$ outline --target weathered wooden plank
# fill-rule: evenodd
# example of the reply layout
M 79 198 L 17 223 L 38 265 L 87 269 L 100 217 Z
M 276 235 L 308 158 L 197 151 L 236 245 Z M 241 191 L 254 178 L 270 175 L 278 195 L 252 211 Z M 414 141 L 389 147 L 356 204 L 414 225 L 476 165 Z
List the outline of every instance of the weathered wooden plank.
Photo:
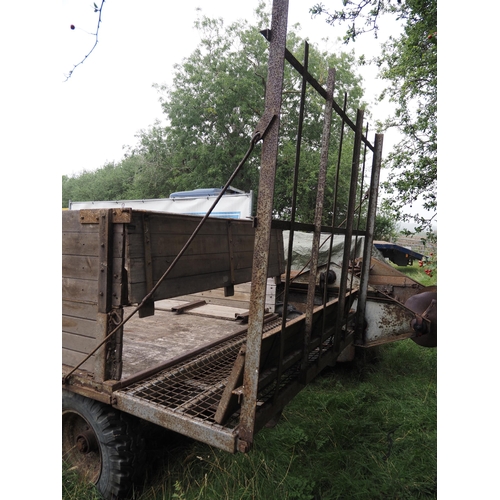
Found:
M 241 314 L 247 312 L 249 308 L 239 308 L 231 305 L 231 306 L 212 304 L 204 304 L 197 307 L 193 309 L 190 309 L 186 312 L 192 315 L 204 317 L 224 319 L 234 321 L 236 320 L 236 314 Z
M 91 279 L 97 279 L 99 268 L 99 260 L 97 256 L 67 255 L 62 255 L 62 277 L 66 278 Z
M 185 245 L 191 234 L 174 235 L 166 234 L 151 233 L 151 241 L 152 255 L 156 256 L 175 257 Z M 183 255 L 199 255 L 214 254 L 227 251 L 227 234 L 223 235 L 217 234 L 202 235 L 198 234 L 193 240 Z M 129 252 L 132 257 L 142 256 L 144 250 L 142 234 L 129 234 L 128 238 Z
M 205 274 L 218 273 L 229 273 L 229 257 L 227 253 L 225 254 L 216 254 L 209 257 L 205 256 L 182 256 L 169 274 L 169 279 L 180 278 L 187 276 L 200 276 Z M 129 282 L 133 283 L 146 281 L 145 265 L 143 259 L 131 259 L 129 269 Z M 153 281 L 158 281 L 168 268 L 172 261 L 165 261 L 165 259 L 160 257 L 156 257 L 152 259 L 153 273 Z
M 181 278 L 169 279 L 165 279 L 158 288 L 154 295 L 154 300 L 158 300 L 180 296 L 221 287 L 230 284 L 229 271 L 227 274 L 221 273 L 215 273 L 205 274 L 201 276 L 185 276 Z M 144 281 L 137 283 L 129 283 L 129 299 L 131 303 L 137 303 L 141 301 L 146 294 L 146 285 Z M 235 270 L 235 279 L 236 283 L 249 281 L 251 277 L 251 269 Z
M 201 276 L 218 272 L 231 275 L 229 252 L 209 255 L 183 255 L 168 275 L 169 279 L 180 278 L 190 276 Z M 145 267 L 143 258 L 135 258 L 130 260 L 129 265 L 129 275 L 128 279 L 130 283 L 136 283 L 146 281 Z M 253 260 L 253 252 L 240 252 L 233 255 L 233 268 L 235 271 L 240 270 L 246 275 L 249 268 L 251 268 Z M 153 257 L 152 262 L 154 282 L 158 281 L 168 268 L 173 260 L 162 257 Z M 276 256 L 270 260 L 269 277 L 279 276 L 282 272 L 278 258 Z
M 248 232 L 244 234 L 234 234 L 232 239 L 234 251 L 237 252 L 251 251 L 253 254 L 254 234 L 254 229 L 250 227 L 251 232 Z
M 224 319 L 200 317 L 189 313 L 179 315 L 169 311 L 157 310 L 154 316 L 140 318 L 136 315 L 125 325 L 123 357 L 123 377 L 127 377 L 140 370 L 147 369 L 221 339 L 242 330 L 242 325 L 235 321 L 228 321 Z M 124 312 L 125 316 L 129 314 L 131 308 L 126 308 Z M 170 301 L 177 305 L 180 301 Z
M 97 327 L 96 318 L 92 319 L 79 318 L 70 316 L 62 315 L 62 331 L 71 334 L 75 334 L 81 336 L 89 337 L 95 339 L 97 334 Z
M 99 233 L 94 233 L 62 232 L 62 255 L 69 255 L 92 256 L 97 256 L 99 252 Z
M 92 320 L 96 320 L 97 311 L 97 307 L 96 303 L 84 303 L 78 302 L 68 301 L 62 300 L 62 314 L 68 316 Z
M 62 277 L 62 299 L 70 301 L 84 302 L 97 303 L 98 289 L 97 284 L 97 280 L 86 280 L 67 278 Z
M 234 296 L 226 297 L 224 293 L 224 288 L 220 288 L 198 292 L 188 295 L 177 297 L 177 299 L 191 301 L 197 299 L 203 299 L 210 303 L 244 309 L 248 309 L 249 307 L 251 292 L 251 283 L 249 282 L 235 285 L 234 290 Z M 276 286 L 271 278 L 267 283 L 266 306 L 273 313 L 276 301 Z M 161 301 L 156 304 L 156 308 L 162 308 Z
M 62 331 L 62 347 L 69 350 L 78 352 L 83 354 L 87 354 L 93 351 L 97 345 L 97 341 L 93 338 L 85 336 L 75 334 Z
M 150 215 L 150 227 L 152 233 L 183 234 L 192 234 L 199 224 L 202 218 L 194 216 L 177 214 L 169 214 L 155 213 Z M 248 223 L 248 221 L 242 221 L 231 219 L 226 219 L 211 217 L 204 224 L 200 229 L 198 234 L 227 234 L 227 226 L 228 222 L 237 224 L 242 223 Z
M 234 364 L 219 404 L 214 418 L 215 422 L 220 424 L 224 423 L 228 416 L 232 414 L 237 409 L 238 403 L 236 395 L 233 392 L 236 388 L 242 385 L 243 379 L 243 373 L 245 361 L 245 347 L 241 347 L 237 358 Z
M 98 233 L 99 224 L 81 224 L 80 219 L 80 210 L 69 210 L 62 212 L 62 231 L 65 232 L 92 233 Z
M 62 363 L 69 366 L 74 367 L 78 365 L 87 355 L 76 351 L 69 350 L 63 347 L 62 352 Z M 79 368 L 93 373 L 95 365 L 95 356 L 91 356 L 88 360 L 83 363 Z
M 111 310 L 112 288 L 112 270 L 113 260 L 112 256 L 113 240 L 112 209 L 101 210 L 100 218 L 99 235 L 99 264 L 100 268 L 98 274 L 98 311 L 105 314 Z

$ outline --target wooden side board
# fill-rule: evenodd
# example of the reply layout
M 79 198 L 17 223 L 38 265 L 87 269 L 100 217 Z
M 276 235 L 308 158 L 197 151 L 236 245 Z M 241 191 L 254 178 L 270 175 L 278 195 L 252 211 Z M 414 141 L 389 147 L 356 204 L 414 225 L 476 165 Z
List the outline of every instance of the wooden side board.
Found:
M 121 354 L 122 330 L 116 332 L 111 340 L 107 338 L 124 306 L 140 303 L 162 276 L 198 226 L 201 218 L 174 214 L 142 211 L 130 211 L 125 219 L 108 209 L 64 211 L 62 229 L 62 336 L 63 364 L 92 372 L 95 382 L 107 380 L 118 376 L 122 368 Z M 247 283 L 252 276 L 254 229 L 250 221 L 244 220 L 209 218 L 154 295 L 153 300 L 161 300 L 221 288 L 230 295 L 236 284 Z M 268 276 L 279 276 L 285 270 L 281 230 L 273 230 L 271 241 Z M 151 314 L 145 307 L 144 317 Z M 92 353 L 99 344 L 103 347 Z
M 251 278 L 253 259 L 254 229 L 249 221 L 209 218 L 154 294 L 154 300 L 160 300 L 248 282 Z M 128 280 L 128 297 L 130 303 L 139 303 L 152 287 L 158 282 L 190 237 L 199 222 L 198 218 L 180 215 L 151 213 L 147 214 L 135 212 L 131 224 L 127 226 L 127 239 L 126 243 Z M 284 270 L 283 246 L 280 231 L 274 230 L 272 235 L 268 276 L 279 276 Z
M 77 366 L 94 347 L 98 336 L 97 311 L 97 290 L 99 266 L 99 224 L 80 224 L 79 211 L 67 211 L 62 213 L 62 361 L 66 366 Z M 93 372 L 95 367 L 95 356 L 84 363 L 81 368 Z

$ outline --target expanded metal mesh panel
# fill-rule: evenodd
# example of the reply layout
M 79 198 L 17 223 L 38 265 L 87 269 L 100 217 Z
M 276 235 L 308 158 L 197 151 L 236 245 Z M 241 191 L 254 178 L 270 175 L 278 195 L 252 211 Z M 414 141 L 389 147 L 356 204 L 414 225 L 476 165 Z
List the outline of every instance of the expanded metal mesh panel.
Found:
M 226 384 L 241 346 L 246 341 L 246 331 L 209 349 L 205 353 L 196 356 L 189 361 L 173 367 L 139 382 L 137 382 L 122 390 L 130 396 L 147 401 L 167 410 L 171 410 L 191 418 L 197 418 L 212 422 Z M 266 324 L 264 331 L 268 331 L 280 324 L 281 320 Z M 226 427 L 234 427 L 237 423 L 234 418 Z

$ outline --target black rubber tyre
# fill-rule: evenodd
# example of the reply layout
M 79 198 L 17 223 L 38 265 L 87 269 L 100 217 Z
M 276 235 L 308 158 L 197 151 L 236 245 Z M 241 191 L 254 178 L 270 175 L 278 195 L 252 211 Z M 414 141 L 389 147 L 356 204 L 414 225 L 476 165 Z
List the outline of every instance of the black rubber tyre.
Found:
M 143 450 L 143 441 L 138 432 L 137 420 L 132 417 L 104 404 L 63 389 L 62 400 L 62 458 L 71 468 L 76 470 L 83 479 L 95 485 L 105 500 L 113 500 L 126 498 L 129 493 L 134 482 Z

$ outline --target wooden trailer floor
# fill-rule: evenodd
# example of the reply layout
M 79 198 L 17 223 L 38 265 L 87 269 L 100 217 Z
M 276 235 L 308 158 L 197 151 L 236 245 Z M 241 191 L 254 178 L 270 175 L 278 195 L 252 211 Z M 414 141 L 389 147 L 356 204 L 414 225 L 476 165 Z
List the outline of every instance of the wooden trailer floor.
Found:
M 189 301 L 169 299 L 155 302 L 155 315 L 140 319 L 137 313 L 124 325 L 123 346 L 123 365 L 122 380 L 135 374 L 154 367 L 213 343 L 224 339 L 245 328 L 244 324 L 236 319 L 236 315 L 244 313 L 249 309 L 210 304 L 202 305 L 182 313 L 173 312 L 172 309 L 189 303 Z M 128 316 L 134 308 L 130 307 L 124 309 L 124 317 Z

